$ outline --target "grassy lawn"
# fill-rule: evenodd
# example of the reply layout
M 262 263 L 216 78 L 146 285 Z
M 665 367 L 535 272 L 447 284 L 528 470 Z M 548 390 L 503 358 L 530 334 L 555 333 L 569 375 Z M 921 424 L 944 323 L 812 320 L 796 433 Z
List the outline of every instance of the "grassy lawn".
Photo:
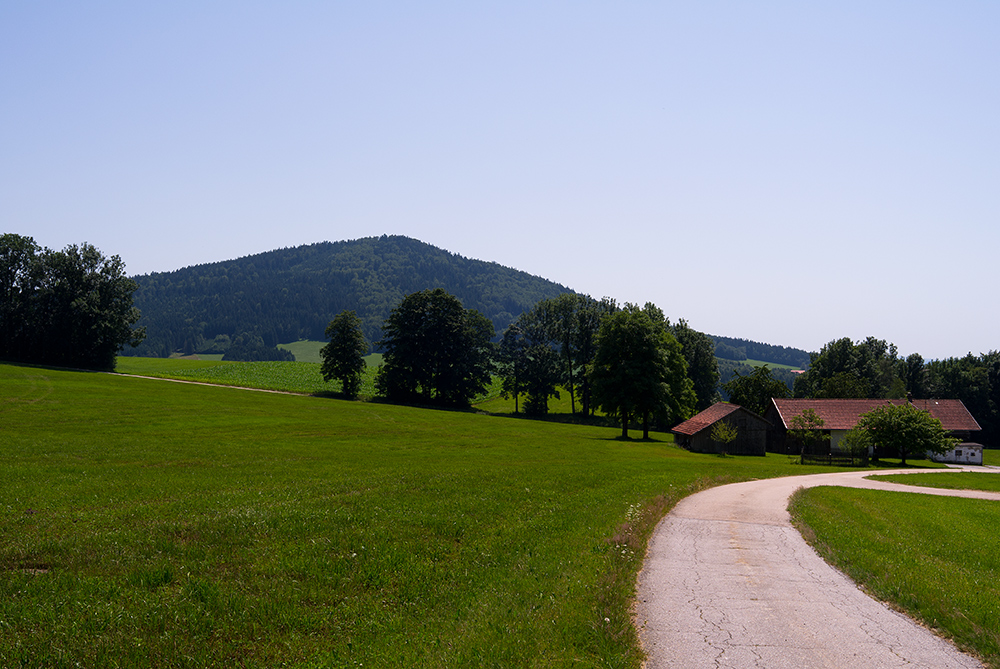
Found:
M 873 476 L 870 478 L 911 485 L 948 489 L 978 490 L 985 491 L 1000 492 L 1000 472 L 995 473 L 975 472 L 951 472 L 936 474 L 909 474 Z
M 817 551 L 877 598 L 888 602 L 955 640 L 960 647 L 985 658 L 991 667 L 1000 667 L 1000 542 L 996 530 L 999 514 L 996 502 L 915 494 L 830 487 L 817 487 L 797 492 L 790 507 L 794 521 Z M 951 474 L 916 474 L 897 477 L 907 483 L 916 477 L 937 479 Z
M 987 466 L 996 466 L 1000 467 L 1000 449 L 983 449 L 983 464 Z
M 651 527 L 677 500 L 693 491 L 723 482 L 830 470 L 790 464 L 788 457 L 730 458 L 690 454 L 664 441 L 617 441 L 615 429 L 289 395 L 0 364 L 0 462 L 0 666 L 259 667 L 418 666 L 639 666 L 641 657 L 630 615 L 636 577 Z M 239 365 L 200 363 L 205 372 Z

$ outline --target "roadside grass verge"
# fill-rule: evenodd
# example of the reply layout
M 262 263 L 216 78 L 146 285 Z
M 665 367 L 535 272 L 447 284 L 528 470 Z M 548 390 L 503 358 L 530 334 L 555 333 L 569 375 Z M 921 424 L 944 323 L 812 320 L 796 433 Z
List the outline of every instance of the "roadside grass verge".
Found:
M 789 464 L 787 457 L 733 458 L 691 454 L 660 441 L 619 441 L 612 429 L 301 396 L 249 392 L 111 375 L 0 364 L 0 462 L 0 666 L 261 667 L 421 666 L 638 667 L 642 658 L 631 616 L 636 577 L 652 527 L 680 498 L 699 489 L 733 481 L 831 470 Z
M 886 602 L 953 639 L 959 647 L 985 659 L 991 667 L 1000 667 L 1000 547 L 996 527 L 1000 512 L 995 501 L 939 497 L 921 494 L 827 487 L 818 487 L 797 491 L 790 504 L 793 521 L 807 540 L 827 561 L 836 566 L 876 598 Z M 922 475 L 904 475 L 903 480 Z
M 869 478 L 910 485 L 947 489 L 972 490 L 1000 492 L 1000 472 L 995 473 L 979 472 L 947 472 L 938 474 L 904 474 L 871 476 Z

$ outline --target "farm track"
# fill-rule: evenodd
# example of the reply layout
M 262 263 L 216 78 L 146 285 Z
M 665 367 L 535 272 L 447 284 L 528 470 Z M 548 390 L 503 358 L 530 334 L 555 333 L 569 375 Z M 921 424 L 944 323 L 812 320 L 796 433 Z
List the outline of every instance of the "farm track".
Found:
M 642 644 L 648 655 L 647 668 L 844 667 L 894 667 L 979 668 L 983 666 L 908 617 L 867 596 L 850 579 L 819 557 L 792 525 L 787 509 L 789 497 L 799 488 L 828 485 L 1000 500 L 1000 493 L 918 487 L 865 479 L 872 472 L 864 471 L 769 479 L 721 486 L 685 498 L 660 522 L 650 542 L 646 560 L 637 582 L 638 601 L 636 623 Z M 965 467 L 965 471 L 998 471 L 994 469 Z M 877 473 L 913 473 L 909 469 Z
M 154 380 L 196 385 L 244 390 L 268 393 L 311 397 L 313 393 L 302 393 L 269 389 L 254 388 L 240 385 L 214 383 L 202 381 L 188 380 L 164 377 L 130 374 L 115 372 L 102 372 L 115 376 L 133 378 Z

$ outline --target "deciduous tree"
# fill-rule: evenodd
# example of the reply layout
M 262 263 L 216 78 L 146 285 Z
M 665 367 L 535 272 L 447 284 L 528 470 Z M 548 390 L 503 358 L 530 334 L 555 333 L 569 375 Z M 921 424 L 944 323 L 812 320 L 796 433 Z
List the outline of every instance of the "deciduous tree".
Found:
M 876 461 L 883 455 L 898 454 L 904 466 L 908 455 L 927 452 L 943 453 L 951 449 L 957 440 L 948 436 L 939 420 L 909 403 L 897 404 L 886 403 L 862 415 L 855 429 L 866 431 L 873 447 Z
M 722 386 L 728 395 L 731 402 L 760 415 L 764 414 L 769 406 L 772 398 L 788 398 L 789 391 L 786 384 L 772 377 L 770 368 L 764 365 L 755 368 L 751 374 L 744 376 L 735 371 L 733 378 Z
M 369 348 L 362 329 L 361 321 L 353 310 L 346 310 L 335 316 L 324 332 L 329 341 L 320 351 L 322 361 L 321 370 L 325 382 L 335 379 L 341 381 L 342 393 L 350 398 L 355 398 L 360 390 L 362 374 L 365 368 L 364 356 L 368 353 Z
M 91 244 L 71 245 L 60 251 L 39 248 L 31 238 L 6 233 L 0 239 L 0 298 L 4 299 L 0 311 L 0 355 L 11 360 L 93 369 L 109 370 L 115 367 L 116 357 L 124 346 L 140 344 L 145 329 L 133 327 L 141 315 L 132 303 L 137 284 L 124 275 L 124 265 L 118 255 L 107 258 Z
M 493 324 L 477 311 L 464 309 L 458 299 L 439 288 L 410 294 L 392 311 L 383 328 L 384 338 L 378 343 L 384 352 L 383 364 L 376 379 L 376 387 L 380 394 L 394 401 L 421 401 L 453 406 L 465 406 L 490 384 L 493 367 Z
M 691 415 L 696 401 L 680 346 L 665 328 L 653 322 L 648 313 L 633 305 L 626 305 L 625 309 L 605 318 L 599 330 L 592 375 L 594 401 L 601 409 L 620 420 L 622 427 L 622 437 L 627 439 L 629 420 L 635 418 L 643 421 L 644 438 L 648 438 L 649 421 L 650 415 L 662 415 L 668 421 L 683 420 Z

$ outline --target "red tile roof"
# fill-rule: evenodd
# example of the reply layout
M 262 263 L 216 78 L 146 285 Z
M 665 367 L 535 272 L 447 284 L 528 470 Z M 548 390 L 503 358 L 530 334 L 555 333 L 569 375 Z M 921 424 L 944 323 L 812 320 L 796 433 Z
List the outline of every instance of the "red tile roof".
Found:
M 898 405 L 904 404 L 907 400 L 865 399 L 780 399 L 776 398 L 772 401 L 785 428 L 790 430 L 792 418 L 801 414 L 807 408 L 813 409 L 824 422 L 823 430 L 850 430 L 856 425 L 861 415 L 887 403 Z M 945 431 L 979 431 L 981 428 L 960 400 L 914 400 L 914 406 L 929 413 L 940 421 Z
M 739 405 L 731 404 L 722 402 L 718 402 L 689 419 L 674 427 L 670 432 L 691 436 L 713 425 L 718 421 L 741 408 Z

